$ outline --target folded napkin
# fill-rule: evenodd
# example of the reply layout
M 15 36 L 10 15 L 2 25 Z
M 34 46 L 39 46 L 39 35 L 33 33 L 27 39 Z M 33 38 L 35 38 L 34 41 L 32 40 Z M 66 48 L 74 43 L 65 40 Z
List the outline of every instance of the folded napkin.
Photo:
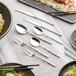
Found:
M 0 58 L 3 64 L 4 63 L 10 63 L 11 62 L 18 63 L 19 61 L 12 48 L 11 44 L 10 44 L 8 39 L 5 37 L 1 40 L 0 41 Z

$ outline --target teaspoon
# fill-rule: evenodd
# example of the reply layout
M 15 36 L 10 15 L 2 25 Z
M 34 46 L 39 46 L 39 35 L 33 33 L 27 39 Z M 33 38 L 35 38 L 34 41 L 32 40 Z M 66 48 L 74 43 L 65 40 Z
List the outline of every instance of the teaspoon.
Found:
M 41 45 L 39 40 L 35 37 L 32 37 L 30 40 L 30 41 L 32 45 L 33 46 L 37 47 L 40 46 L 44 49 L 46 50 L 55 56 L 59 58 L 60 58 L 60 57 L 49 50 L 42 45 Z
M 52 45 L 52 43 L 48 41 L 43 38 L 38 37 L 38 36 L 31 33 L 27 31 L 27 28 L 21 24 L 16 24 L 15 26 L 18 33 L 23 34 L 29 33 L 30 34 L 33 36 L 35 36 L 43 41 Z
M 37 26 L 33 26 L 35 27 L 33 28 L 35 33 L 38 35 L 44 35 L 48 37 L 54 41 L 62 45 L 64 44 L 58 41 L 53 38 L 46 35 L 45 34 L 41 28 Z

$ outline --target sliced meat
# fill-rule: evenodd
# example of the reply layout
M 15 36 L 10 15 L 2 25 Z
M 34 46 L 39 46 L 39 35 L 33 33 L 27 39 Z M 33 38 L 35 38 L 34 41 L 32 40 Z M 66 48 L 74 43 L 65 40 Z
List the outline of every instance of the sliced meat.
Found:
M 55 1 L 62 4 L 66 4 L 73 3 L 75 1 L 73 0 L 53 0 Z

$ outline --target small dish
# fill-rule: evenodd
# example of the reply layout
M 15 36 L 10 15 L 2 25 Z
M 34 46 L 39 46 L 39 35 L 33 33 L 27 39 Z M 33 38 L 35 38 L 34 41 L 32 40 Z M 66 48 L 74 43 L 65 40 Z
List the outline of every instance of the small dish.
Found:
M 70 62 L 63 67 L 60 71 L 58 76 L 63 76 L 64 74 L 70 67 L 75 65 L 76 67 L 76 61 L 71 61 L 73 62 Z
M 25 76 L 35 76 L 31 70 L 18 70 L 22 72 L 23 72 Z M 12 66 L 16 65 L 20 65 L 22 64 L 14 63 L 8 63 L 0 65 L 0 67 L 5 66 L 11 66 L 14 65 Z
M 76 30 L 74 30 L 71 36 L 70 41 L 70 42 L 74 49 L 75 48 L 76 50 L 76 42 L 75 44 L 74 39 L 76 36 Z

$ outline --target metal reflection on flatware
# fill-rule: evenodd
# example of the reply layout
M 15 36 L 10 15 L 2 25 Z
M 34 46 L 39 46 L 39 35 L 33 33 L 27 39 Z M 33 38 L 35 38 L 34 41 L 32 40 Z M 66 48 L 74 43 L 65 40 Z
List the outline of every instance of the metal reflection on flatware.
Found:
M 37 52 L 43 56 L 47 58 L 49 57 L 47 55 L 43 53 L 38 51 L 38 50 L 35 49 L 31 46 L 27 44 L 22 40 L 15 36 L 13 39 L 18 45 L 22 46 L 26 45 L 27 46 L 33 50 Z M 31 53 L 29 54 L 31 55 L 33 53 L 26 48 L 24 49 L 28 51 L 27 52 Z
M 47 43 L 52 45 L 52 43 L 43 38 L 38 37 L 40 36 L 35 35 L 32 33 L 28 32 L 26 27 L 21 24 L 15 24 L 16 29 L 18 33 L 22 34 L 26 34 L 27 33 L 33 35 L 31 36 L 35 36 L 39 39 Z
M 35 27 L 33 28 L 35 33 L 38 35 L 44 35 L 48 37 L 52 40 L 62 45 L 64 44 L 58 41 L 53 38 L 46 35 L 45 34 L 41 28 L 37 26 L 33 26 Z
M 61 37 L 63 36 L 59 33 L 55 32 L 50 29 L 48 29 L 39 24 L 39 25 L 36 24 L 26 19 L 22 19 L 25 21 L 36 26 L 38 26 L 54 34 L 60 37 Z
M 66 55 L 74 60 L 76 60 L 76 56 L 75 56 L 69 52 L 67 51 L 65 51 L 65 55 Z
M 35 16 L 29 12 L 24 11 L 26 10 L 16 9 L 15 11 L 19 13 L 21 13 L 28 16 L 41 21 L 46 23 L 54 27 L 54 29 L 58 31 L 60 33 L 59 29 L 56 28 L 54 24 L 49 22 L 45 20 Z
M 30 13 L 25 12 L 25 11 L 20 9 L 16 9 L 15 11 L 21 13 L 30 17 L 32 17 L 39 20 L 51 25 L 52 26 L 54 26 L 54 24 L 48 22 L 42 19 L 35 16 Z
M 28 52 L 24 51 L 24 52 L 27 56 L 34 57 L 34 56 L 42 60 L 52 66 L 55 67 L 56 65 L 51 62 L 50 62 L 47 60 L 39 56 L 34 54 L 35 53 L 30 54 L 29 50 Z
M 59 58 L 61 57 L 57 55 L 52 52 L 46 48 L 42 45 L 41 45 L 39 40 L 35 37 L 32 37 L 30 40 L 31 44 L 35 47 L 41 46 L 42 48 L 46 50 L 50 53 Z
M 39 56 L 34 54 L 34 53 L 27 49 L 26 48 L 26 52 L 24 49 L 24 53 L 28 56 L 33 57 L 34 56 L 38 58 L 51 65 L 54 67 L 57 66 L 47 60 Z M 32 49 L 35 50 L 34 48 L 29 45 L 28 45 L 23 42 L 24 41 L 18 38 L 19 37 L 14 37 L 14 39 L 13 39 L 18 45 L 23 46 L 21 45 L 26 45 Z

